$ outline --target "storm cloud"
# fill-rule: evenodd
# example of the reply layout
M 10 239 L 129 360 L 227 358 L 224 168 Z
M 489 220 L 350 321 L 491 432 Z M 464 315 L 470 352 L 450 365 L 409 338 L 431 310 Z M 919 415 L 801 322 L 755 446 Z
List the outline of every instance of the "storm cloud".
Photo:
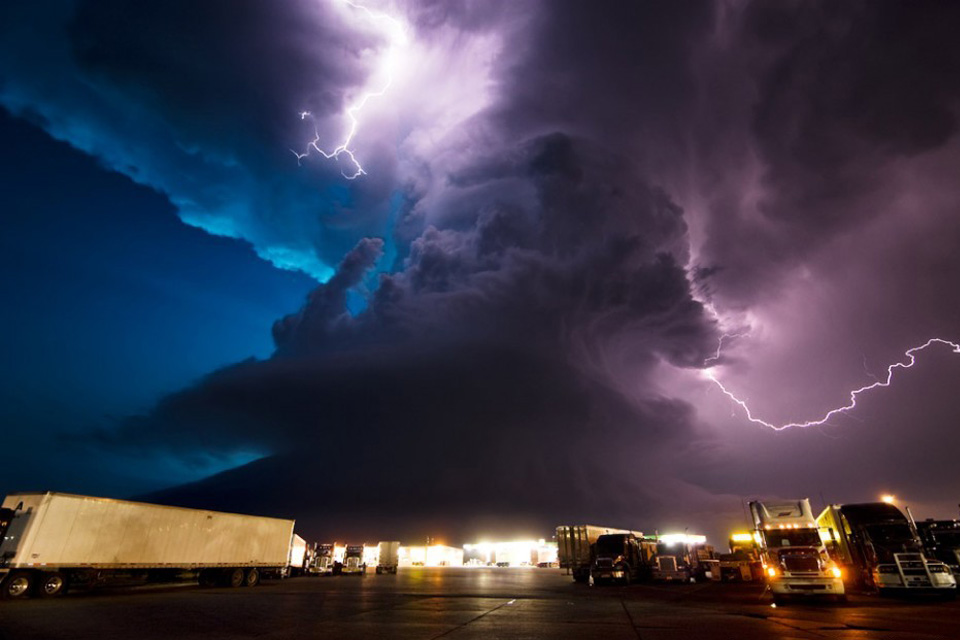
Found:
M 154 496 L 173 502 L 298 515 L 318 532 L 358 534 L 375 525 L 400 531 L 414 514 L 422 526 L 463 536 L 486 526 L 541 529 L 561 519 L 611 521 L 637 526 L 722 527 L 738 518 L 739 495 L 817 493 L 824 482 L 877 490 L 876 468 L 935 508 L 957 490 L 942 473 L 923 480 L 892 462 L 910 434 L 910 407 L 931 403 L 918 446 L 957 439 L 950 429 L 957 403 L 929 389 L 958 382 L 957 364 L 941 353 L 922 377 L 909 378 L 916 395 L 871 399 L 863 412 L 825 427 L 779 434 L 751 423 L 698 373 L 715 355 L 721 334 L 736 334 L 714 362 L 726 382 L 771 420 L 808 419 L 846 401 L 846 394 L 932 334 L 957 340 L 960 216 L 957 127 L 960 68 L 956 7 L 944 2 L 827 2 L 549 3 L 409 2 L 387 7 L 409 30 L 408 66 L 362 120 L 356 144 L 367 174 L 350 182 L 335 159 L 294 157 L 316 135 L 335 141 L 345 127 L 344 111 L 378 73 L 377 61 L 391 45 L 381 29 L 344 4 L 249 2 L 140 6 L 110 2 L 63 4 L 59 14 L 40 16 L 26 7 L 5 8 L 1 103 L 141 183 L 165 193 L 188 224 L 247 241 L 276 266 L 306 271 L 320 282 L 302 306 L 274 324 L 275 355 L 237 363 L 163 399 L 149 413 L 101 427 L 88 438 L 94 449 L 173 453 L 263 451 L 268 457 L 206 481 Z M 26 36 L 30 29 L 62 36 L 46 49 Z M 35 59 L 29 66 L 9 63 L 25 51 Z

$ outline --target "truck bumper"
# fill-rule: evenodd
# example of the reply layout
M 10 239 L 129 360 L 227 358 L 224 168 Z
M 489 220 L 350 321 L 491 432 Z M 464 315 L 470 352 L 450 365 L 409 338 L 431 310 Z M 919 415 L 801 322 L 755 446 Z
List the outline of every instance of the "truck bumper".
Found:
M 595 581 L 620 581 L 625 580 L 627 576 L 624 571 L 616 570 L 595 570 L 593 573 L 593 577 Z
M 841 596 L 846 593 L 842 579 L 838 578 L 781 578 L 781 579 L 767 581 L 771 591 L 774 595 Z
M 673 572 L 669 571 L 661 571 L 655 570 L 653 574 L 653 579 L 656 580 L 670 582 L 689 582 L 690 574 L 684 571 L 677 571 Z

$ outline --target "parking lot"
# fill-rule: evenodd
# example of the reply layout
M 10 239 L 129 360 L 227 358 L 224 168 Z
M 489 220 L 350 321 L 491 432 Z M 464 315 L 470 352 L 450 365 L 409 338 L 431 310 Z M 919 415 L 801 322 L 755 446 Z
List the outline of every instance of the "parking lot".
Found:
M 71 594 L 56 600 L 33 599 L 20 602 L 0 602 L 0 638 L 6 640 L 65 638 L 79 639 L 254 638 L 332 638 L 463 639 L 583 638 L 663 640 L 704 638 L 765 639 L 810 638 L 960 638 L 960 603 L 918 599 L 900 600 L 854 595 L 847 604 L 804 602 L 774 608 L 760 586 L 745 584 L 644 585 L 593 587 L 574 583 L 558 569 L 403 568 L 398 575 L 368 575 L 364 577 L 296 578 L 249 588 L 202 588 L 191 585 L 142 587 Z

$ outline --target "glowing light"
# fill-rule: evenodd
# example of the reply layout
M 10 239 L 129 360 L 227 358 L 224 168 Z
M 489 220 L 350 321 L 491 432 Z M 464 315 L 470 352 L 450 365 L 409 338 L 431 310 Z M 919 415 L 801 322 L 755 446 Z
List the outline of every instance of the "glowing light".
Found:
M 731 535 L 731 540 L 734 542 L 751 542 L 753 539 L 753 535 L 750 533 L 735 533 Z
M 767 568 L 767 572 L 768 576 L 772 577 L 776 577 L 777 573 L 776 569 L 772 566 Z
M 702 535 L 678 533 L 675 534 L 667 534 L 659 536 L 658 535 L 657 542 L 669 545 L 680 543 L 685 544 L 706 544 L 706 537 Z
M 857 399 L 860 394 L 882 387 L 889 387 L 892 381 L 895 370 L 912 368 L 916 361 L 916 354 L 936 344 L 940 344 L 950 347 L 953 353 L 960 354 L 960 344 L 939 338 L 931 338 L 921 345 L 907 350 L 904 354 L 907 361 L 897 362 L 887 367 L 887 374 L 886 378 L 852 391 L 849 395 L 850 399 L 849 403 L 841 407 L 830 410 L 822 417 L 818 419 L 800 422 L 794 422 L 778 425 L 766 421 L 755 416 L 745 401 L 739 398 L 726 388 L 724 384 L 717 378 L 716 373 L 712 367 L 706 369 L 702 372 L 705 377 L 715 383 L 724 394 L 743 409 L 747 418 L 751 422 L 779 431 L 794 427 L 807 427 L 824 425 L 832 418 L 838 414 L 845 413 L 855 408 L 857 404 Z M 715 357 L 708 358 L 705 362 L 713 361 L 719 358 L 723 337 Z
M 346 133 L 341 143 L 329 151 L 320 147 L 320 133 L 315 127 L 315 136 L 302 153 L 291 149 L 299 163 L 314 150 L 327 159 L 334 159 L 341 163 L 341 174 L 350 181 L 367 173 L 350 147 L 359 127 L 359 114 L 370 99 L 382 96 L 386 93 L 392 84 L 396 67 L 400 58 L 400 50 L 408 45 L 409 41 L 405 27 L 399 20 L 386 14 L 374 11 L 363 5 L 349 0 L 339 0 L 361 12 L 372 21 L 385 25 L 384 30 L 390 41 L 390 45 L 382 60 L 380 74 L 386 77 L 379 87 L 362 93 L 346 110 L 348 125 Z M 299 114 L 301 121 L 312 117 L 311 112 L 302 110 Z M 343 166 L 343 155 L 347 158 L 346 164 L 352 168 L 349 173 Z
M 463 566 L 463 549 L 437 544 L 428 546 L 400 546 L 398 550 L 398 564 L 402 567 L 420 566 L 435 567 Z
M 887 504 L 893 504 L 895 501 L 895 496 L 888 494 L 881 496 L 881 501 Z
M 831 572 L 834 578 L 841 578 L 842 576 L 842 571 L 839 567 L 835 566 L 834 566 L 832 567 L 831 568 Z
M 558 562 L 558 550 L 557 543 L 540 540 L 523 540 L 492 542 L 483 542 L 463 545 L 463 551 L 481 564 L 496 564 L 506 566 L 533 566 L 539 564 L 552 564 Z

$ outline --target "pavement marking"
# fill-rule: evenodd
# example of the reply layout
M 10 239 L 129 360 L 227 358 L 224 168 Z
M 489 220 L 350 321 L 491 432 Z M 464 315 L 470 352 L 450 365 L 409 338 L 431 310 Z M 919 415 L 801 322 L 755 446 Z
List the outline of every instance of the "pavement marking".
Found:
M 620 602 L 622 607 L 630 623 L 631 628 L 633 629 L 638 639 L 638 640 L 642 640 L 641 635 L 627 607 L 626 606 L 625 602 L 621 597 Z
M 446 636 L 469 625 L 502 608 L 515 603 L 517 599 L 513 599 L 497 606 L 464 623 L 451 628 L 444 632 L 431 638 L 433 640 Z

